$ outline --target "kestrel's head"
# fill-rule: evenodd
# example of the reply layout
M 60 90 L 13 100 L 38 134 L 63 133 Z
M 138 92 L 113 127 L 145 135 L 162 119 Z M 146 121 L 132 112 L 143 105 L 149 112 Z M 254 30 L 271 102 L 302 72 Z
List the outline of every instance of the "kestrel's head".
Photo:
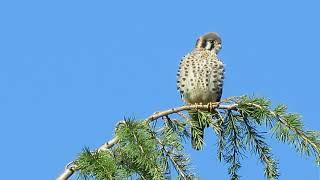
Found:
M 217 54 L 220 51 L 221 47 L 221 39 L 218 35 L 217 33 L 211 32 L 206 34 L 205 34 L 199 37 L 196 43 L 196 48 L 203 48 L 208 50 L 212 50 L 216 52 Z

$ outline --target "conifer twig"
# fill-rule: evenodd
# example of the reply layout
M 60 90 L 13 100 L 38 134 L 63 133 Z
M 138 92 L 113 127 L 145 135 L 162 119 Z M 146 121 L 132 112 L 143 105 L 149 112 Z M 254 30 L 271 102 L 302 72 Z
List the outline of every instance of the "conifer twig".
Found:
M 202 110 L 217 109 L 234 110 L 237 108 L 238 104 L 236 103 L 228 105 L 222 105 L 218 102 L 219 103 L 214 103 L 213 107 L 207 104 L 205 105 L 198 104 L 192 105 L 186 105 L 158 112 L 155 113 L 151 115 L 144 120 L 144 122 L 149 124 L 150 123 L 155 120 L 164 116 L 165 116 L 183 111 L 190 110 Z M 58 178 L 57 176 L 57 180 L 66 180 L 74 174 L 78 169 L 77 165 L 76 165 L 75 161 L 70 161 L 64 170 Z M 96 151 L 100 152 L 101 151 L 105 151 L 110 148 L 111 148 L 116 144 L 117 144 L 119 140 L 116 136 L 114 138 L 108 141 L 99 147 Z

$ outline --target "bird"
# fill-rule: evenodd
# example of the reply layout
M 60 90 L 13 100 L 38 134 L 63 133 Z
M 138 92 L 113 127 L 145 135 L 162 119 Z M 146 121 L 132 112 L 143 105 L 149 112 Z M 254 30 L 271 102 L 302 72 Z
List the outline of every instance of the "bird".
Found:
M 220 101 L 222 94 L 223 87 L 224 75 L 225 70 L 223 62 L 218 58 L 218 54 L 223 46 L 221 46 L 222 42 L 221 39 L 217 33 L 213 32 L 210 32 L 203 35 L 198 38 L 192 51 L 188 53 L 181 59 L 178 70 L 177 77 L 177 88 L 180 93 L 182 99 L 185 103 L 189 105 L 196 104 L 208 104 Z M 203 143 L 204 129 L 209 126 L 200 123 L 197 111 L 188 111 L 191 118 L 191 144 L 194 149 L 199 150 L 203 148 Z

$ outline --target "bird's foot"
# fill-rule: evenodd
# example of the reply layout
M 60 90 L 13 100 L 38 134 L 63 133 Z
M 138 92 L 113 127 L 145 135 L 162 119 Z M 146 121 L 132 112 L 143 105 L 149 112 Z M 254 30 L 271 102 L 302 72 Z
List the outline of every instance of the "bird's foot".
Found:
M 209 112 L 213 112 L 215 109 L 215 107 L 216 109 L 219 104 L 219 102 L 209 102 L 208 105 L 208 110 Z
M 195 103 L 194 105 L 196 105 L 197 108 L 196 109 L 199 110 L 199 106 L 201 106 L 203 104 L 200 102 L 200 103 Z M 200 105 L 198 106 L 198 105 Z

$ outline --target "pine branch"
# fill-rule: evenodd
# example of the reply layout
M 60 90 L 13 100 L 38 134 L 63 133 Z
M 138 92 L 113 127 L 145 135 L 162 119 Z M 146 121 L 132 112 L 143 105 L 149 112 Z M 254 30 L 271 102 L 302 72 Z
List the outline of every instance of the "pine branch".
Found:
M 160 136 L 159 138 L 155 136 L 154 136 L 158 142 L 159 146 L 160 145 L 164 155 L 169 158 L 169 159 L 179 175 L 182 179 L 189 179 L 194 176 L 188 168 L 190 159 L 184 154 L 183 149 L 182 140 L 183 140 L 190 135 L 186 132 L 186 124 L 176 120 L 172 120 L 171 118 L 167 117 L 165 117 L 165 125 L 161 132 Z
M 230 109 L 226 115 L 228 119 L 226 122 L 226 129 L 225 134 L 228 143 L 226 144 L 224 158 L 226 163 L 230 164 L 230 168 L 229 166 L 228 171 L 231 180 L 238 180 L 240 177 L 238 173 L 238 171 L 241 166 L 240 160 L 239 159 L 241 155 L 241 149 L 242 151 L 243 147 L 241 144 L 242 134 L 241 130 L 237 124 L 237 119 L 233 115 L 232 111 Z
M 277 138 L 284 142 L 294 145 L 294 146 L 298 152 L 303 153 L 309 156 L 311 155 L 311 151 L 316 157 L 316 161 L 319 165 L 320 149 L 320 141 L 319 136 L 317 132 L 311 131 L 303 131 L 303 127 L 299 124 L 300 122 L 297 116 L 292 114 L 288 116 L 283 116 L 275 114 L 278 120 L 273 129 L 273 131 Z M 291 122 L 296 120 L 299 121 L 298 124 L 294 124 L 298 122 Z
M 128 169 L 133 172 L 137 172 L 144 177 L 148 179 L 154 178 L 159 179 L 163 178 L 164 173 L 158 163 L 160 155 L 157 141 L 152 137 L 154 136 L 153 132 L 148 125 L 130 120 L 128 120 L 122 124 L 118 127 L 116 133 L 119 139 L 119 146 L 117 147 L 118 155 L 115 157 L 119 158 L 120 164 L 126 169 Z
M 111 163 L 117 163 L 117 170 L 113 171 L 112 168 L 104 175 L 121 177 L 123 175 L 128 177 L 134 173 L 143 179 L 158 178 L 163 177 L 170 172 L 168 161 L 170 161 L 182 179 L 193 177 L 189 170 L 185 169 L 188 165 L 189 160 L 182 151 L 183 147 L 181 143 L 182 139 L 188 138 L 189 134 L 187 127 L 192 122 L 181 112 L 192 110 L 198 112 L 199 118 L 199 122 L 206 127 L 210 125 L 218 136 L 218 158 L 221 162 L 222 157 L 230 165 L 229 172 L 231 179 L 235 180 L 239 179 L 238 171 L 241 166 L 239 159 L 243 150 L 245 150 L 244 145 L 248 144 L 255 153 L 257 153 L 261 161 L 265 167 L 265 174 L 268 179 L 277 179 L 278 175 L 277 163 L 273 158 L 269 147 L 264 141 L 264 137 L 256 130 L 256 125 L 264 125 L 271 130 L 278 140 L 294 145 L 297 151 L 308 155 L 315 154 L 317 163 L 320 163 L 320 133 L 315 131 L 304 131 L 302 122 L 297 114 L 287 113 L 285 106 L 278 106 L 272 110 L 270 101 L 263 98 L 251 98 L 247 96 L 233 97 L 225 99 L 220 102 L 207 105 L 187 105 L 166 110 L 152 114 L 143 121 L 137 123 L 133 122 L 121 121 L 116 128 L 116 136 L 95 150 L 82 156 L 66 166 L 65 171 L 57 178 L 60 180 L 68 179 L 74 172 L 79 171 L 89 175 L 97 176 L 96 172 L 104 172 L 107 168 L 114 167 Z M 164 127 L 155 132 L 156 122 L 151 129 L 150 124 L 159 119 L 162 121 Z M 93 159 L 103 163 L 97 165 L 98 169 L 92 169 L 90 162 L 94 163 Z M 185 122 L 169 118 L 173 114 L 178 114 Z M 143 131 L 132 130 L 138 127 Z M 126 133 L 124 126 L 128 126 Z M 85 163 L 89 163 L 86 170 Z M 245 136 L 247 141 L 242 141 Z M 108 166 L 100 166 L 105 163 Z M 158 132 L 164 133 L 161 136 Z M 103 173 L 99 175 L 103 178 Z M 83 161 L 82 157 L 86 157 Z M 113 156 L 110 156 L 110 151 Z M 111 162 L 112 157 L 114 161 Z
M 85 148 L 82 153 L 78 159 L 77 164 L 78 165 L 80 170 L 80 174 L 86 177 L 88 176 L 92 177 L 96 177 L 98 179 L 112 179 L 112 177 L 115 177 L 116 170 L 117 168 L 115 162 L 114 164 L 113 156 L 110 152 L 106 151 L 97 153 L 93 153 L 87 148 Z M 96 172 L 100 170 L 102 170 L 102 172 L 96 173 Z
M 222 117 L 219 111 L 217 111 L 219 114 L 220 131 L 217 132 L 218 140 L 217 145 L 218 143 L 217 157 L 220 162 L 222 161 L 223 153 L 224 149 L 226 145 L 226 132 L 227 128 L 226 121 L 228 120 L 228 116 Z M 231 112 L 229 110 L 228 112 L 224 112 L 224 114 L 227 114 Z
M 291 113 L 287 113 L 287 108 L 283 105 L 278 106 L 272 110 L 270 107 L 270 101 L 263 98 L 249 98 L 244 96 L 237 108 L 240 112 L 249 117 L 254 118 L 259 125 L 263 121 L 265 121 L 267 127 L 271 127 L 273 132 L 280 141 L 294 145 L 294 146 L 298 152 L 303 153 L 307 155 L 311 155 L 311 151 L 316 157 L 316 161 L 319 165 L 320 153 L 320 139 L 318 133 L 314 131 L 309 131 L 305 132 L 303 129 L 303 125 L 298 114 Z
M 187 105 L 174 108 L 173 108 L 159 112 L 157 112 L 151 115 L 147 118 L 145 119 L 144 123 L 148 124 L 153 121 L 165 116 L 176 113 L 188 110 L 209 110 L 210 108 L 214 109 L 216 108 L 229 110 L 227 109 L 234 109 L 238 106 L 237 105 L 236 103 L 228 105 L 221 105 L 220 103 L 216 103 L 216 105 L 212 107 L 209 106 L 211 105 Z M 67 165 L 62 173 L 57 178 L 57 180 L 66 180 L 70 177 L 77 171 L 79 170 L 79 167 L 76 165 L 76 161 L 72 161 L 67 164 Z M 104 151 L 111 148 L 116 144 L 120 141 L 119 140 L 118 137 L 114 137 L 114 138 L 108 141 L 99 147 L 96 151 Z
M 188 164 L 188 159 L 187 159 L 180 155 L 178 155 L 167 150 L 165 146 L 161 141 L 161 140 L 157 138 L 158 143 L 162 146 L 161 150 L 164 151 L 164 155 L 169 158 L 172 163 L 179 174 L 184 180 L 186 180 L 189 175 L 188 174 L 187 170 L 185 168 L 186 166 L 184 162 L 187 162 Z
M 269 180 L 273 180 L 278 179 L 279 175 L 277 164 L 277 163 L 272 157 L 271 151 L 269 147 L 264 141 L 264 137 L 258 133 L 255 127 L 251 125 L 251 124 L 247 118 L 248 117 L 243 116 L 243 121 L 241 121 L 244 125 L 247 132 L 246 133 L 246 144 L 249 144 L 250 148 L 256 153 L 258 154 L 261 161 L 264 165 L 265 167 L 265 175 Z

